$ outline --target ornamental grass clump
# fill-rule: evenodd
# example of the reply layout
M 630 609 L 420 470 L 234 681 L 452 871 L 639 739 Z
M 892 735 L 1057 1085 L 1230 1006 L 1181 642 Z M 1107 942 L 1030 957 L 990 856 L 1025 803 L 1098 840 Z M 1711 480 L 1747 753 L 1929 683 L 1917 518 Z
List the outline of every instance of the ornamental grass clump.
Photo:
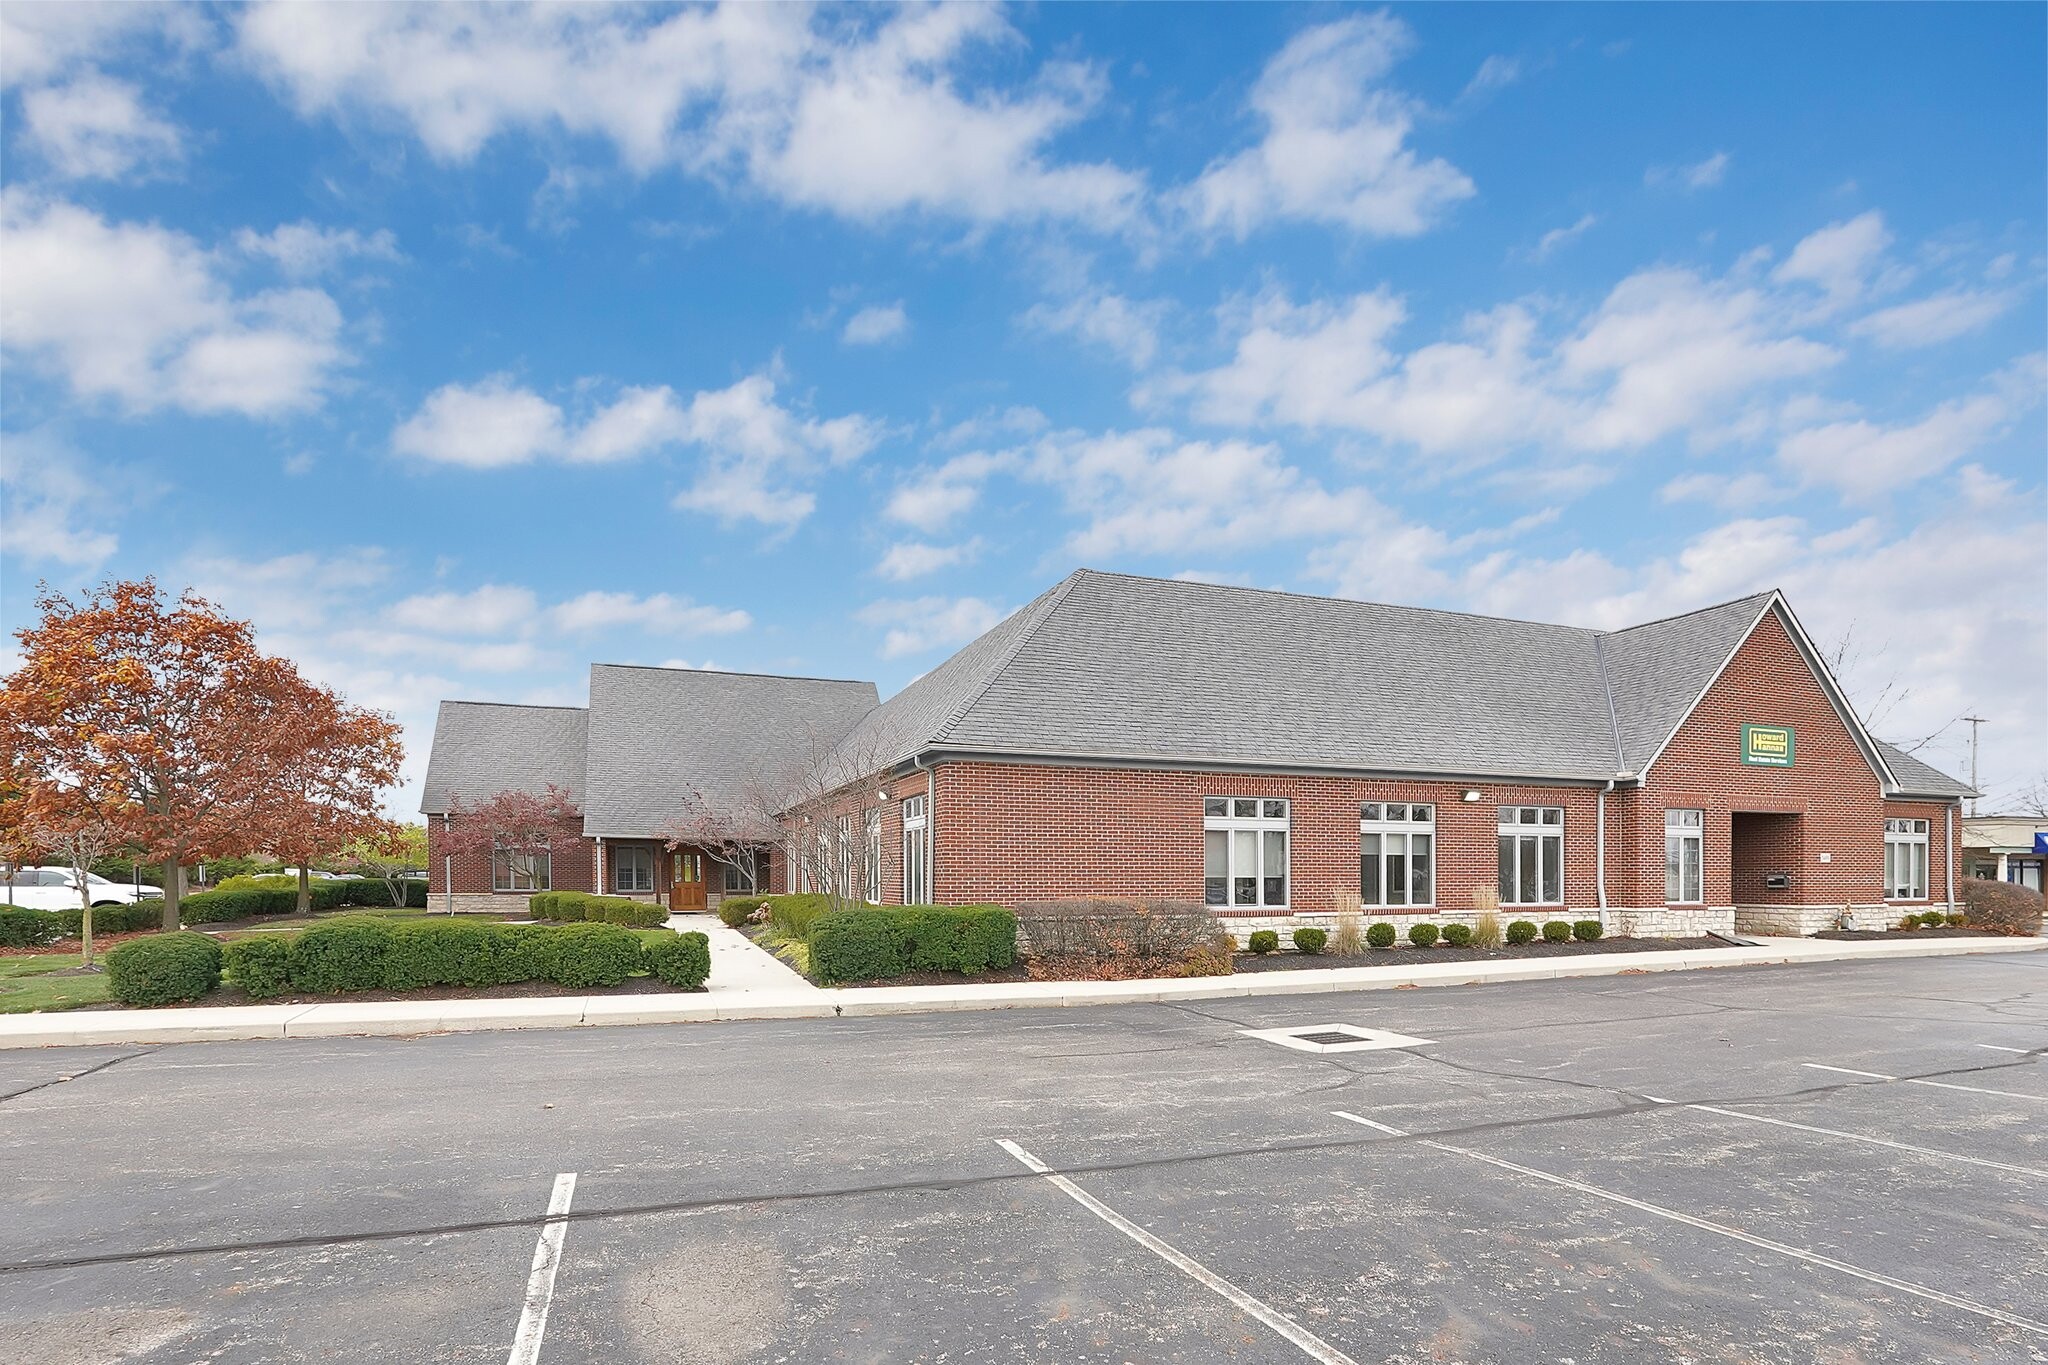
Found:
M 1497 887 L 1487 885 L 1475 889 L 1472 896 L 1475 918 L 1471 935 L 1471 946 L 1488 949 L 1499 948 L 1503 942 L 1502 927 L 1498 914 L 1499 898 Z
M 1348 906 L 1340 904 L 1327 950 L 1332 955 L 1345 957 L 1360 956 L 1365 950 L 1364 922 L 1355 894 Z

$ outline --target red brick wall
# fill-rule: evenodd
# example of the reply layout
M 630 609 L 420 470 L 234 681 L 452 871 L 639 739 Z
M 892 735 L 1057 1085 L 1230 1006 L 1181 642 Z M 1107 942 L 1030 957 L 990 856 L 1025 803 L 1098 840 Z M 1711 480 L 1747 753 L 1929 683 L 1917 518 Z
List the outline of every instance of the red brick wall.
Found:
M 552 889 L 593 891 L 594 842 L 582 835 L 580 823 L 565 824 L 552 839 L 551 873 Z M 458 894 L 488 894 L 494 890 L 489 853 L 479 852 L 456 857 L 453 861 L 453 890 Z M 429 852 L 429 895 L 446 892 L 442 818 L 427 816 Z M 523 897 L 527 892 L 498 894 Z
M 1706 904 L 1875 904 L 1882 901 L 1882 851 L 1887 808 L 1878 779 L 1775 611 L 1766 615 L 1651 768 L 1642 789 L 1621 792 L 1612 815 L 1610 899 L 1617 906 L 1652 906 L 1664 903 L 1664 811 L 1668 808 L 1700 808 L 1704 813 L 1703 881 Z M 1785 769 L 1741 763 L 1743 724 L 1786 725 L 1794 730 L 1794 765 Z M 1935 899 L 1946 898 L 1941 834 L 1943 806 L 1937 803 L 1894 812 L 1930 819 L 1930 888 Z M 1763 889 L 1763 873 L 1790 873 L 1792 886 L 1780 893 Z M 1737 812 L 1796 817 L 1734 820 Z M 1731 857 L 1732 842 L 1741 835 L 1741 858 Z
M 935 898 L 944 903 L 990 901 L 1007 904 L 1073 897 L 1130 896 L 1202 900 L 1204 796 L 1289 797 L 1291 804 L 1291 908 L 1297 913 L 1330 912 L 1340 891 L 1356 891 L 1359 873 L 1359 804 L 1367 800 L 1426 801 L 1437 805 L 1437 909 L 1469 911 L 1473 890 L 1496 882 L 1498 806 L 1528 804 L 1565 807 L 1565 898 L 1570 907 L 1594 906 L 1595 795 L 1590 789 L 1046 766 L 956 761 L 936 768 Z M 1469 784 L 1482 792 L 1478 802 L 1460 801 Z

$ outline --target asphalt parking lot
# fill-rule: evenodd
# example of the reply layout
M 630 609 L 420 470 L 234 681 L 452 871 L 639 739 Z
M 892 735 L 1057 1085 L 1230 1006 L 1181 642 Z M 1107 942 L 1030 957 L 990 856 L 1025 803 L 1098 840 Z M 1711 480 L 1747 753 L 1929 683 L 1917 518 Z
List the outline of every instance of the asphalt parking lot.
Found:
M 10 1361 L 1031 1362 L 2042 1361 L 2048 1346 L 2048 954 L 2018 954 L 1154 1006 L 352 1040 L 305 1040 L 1 1053 L 0 1353 Z M 1405 1035 L 1391 1045 L 1307 1051 L 1246 1032 L 1332 1024 Z

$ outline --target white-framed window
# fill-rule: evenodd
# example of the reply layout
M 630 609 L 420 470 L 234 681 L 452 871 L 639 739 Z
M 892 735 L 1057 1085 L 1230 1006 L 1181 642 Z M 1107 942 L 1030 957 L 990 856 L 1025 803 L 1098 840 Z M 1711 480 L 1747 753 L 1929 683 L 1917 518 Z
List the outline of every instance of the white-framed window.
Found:
M 620 893 L 651 892 L 654 888 L 654 856 L 652 848 L 636 845 L 624 845 L 611 848 L 613 890 Z
M 1886 826 L 1884 856 L 1885 898 L 1893 900 L 1925 900 L 1928 896 L 1929 821 L 1923 819 L 1887 819 Z
M 831 890 L 833 895 L 849 899 L 856 885 L 854 874 L 856 851 L 853 814 L 844 814 L 837 817 L 835 822 L 834 869 L 834 884 Z
M 902 803 L 903 851 L 903 900 L 906 905 L 930 904 L 930 856 L 929 815 L 926 795 L 920 794 L 906 798 Z
M 749 849 L 738 850 L 731 859 L 722 862 L 722 887 L 725 894 L 751 893 L 765 888 L 769 855 L 767 849 Z
M 1690 904 L 1703 902 L 1703 811 L 1696 809 L 1667 809 L 1665 813 L 1666 841 L 1666 902 L 1674 904 Z
M 865 811 L 863 874 L 862 878 L 864 899 L 870 904 L 881 904 L 882 813 L 879 807 Z
M 1434 805 L 1397 802 L 1363 802 L 1360 808 L 1360 903 L 1366 907 L 1431 906 L 1434 902 Z
M 1276 798 L 1204 797 L 1204 897 L 1207 905 L 1237 908 L 1285 908 L 1288 902 L 1289 862 L 1289 800 Z
M 551 850 L 519 850 L 496 847 L 492 855 L 493 890 L 504 892 L 535 892 L 551 889 Z
M 1563 904 L 1563 807 L 1506 806 L 1498 808 L 1499 888 L 1502 904 L 1542 905 Z

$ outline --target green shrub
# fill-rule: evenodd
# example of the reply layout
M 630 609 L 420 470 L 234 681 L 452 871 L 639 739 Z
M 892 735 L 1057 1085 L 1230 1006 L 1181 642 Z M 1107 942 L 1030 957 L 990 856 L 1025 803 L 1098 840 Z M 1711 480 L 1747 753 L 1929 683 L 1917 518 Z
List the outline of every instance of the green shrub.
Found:
M 1302 954 L 1317 955 L 1323 952 L 1328 940 L 1328 932 L 1318 927 L 1305 927 L 1294 930 L 1292 937 L 1296 950 Z
M 314 926 L 296 937 L 290 954 L 290 977 L 295 990 L 324 993 L 379 989 L 384 985 L 384 962 L 395 932 L 390 921 L 365 916 L 340 918 Z
M 1584 919 L 1572 923 L 1571 934 L 1573 938 L 1581 942 L 1595 942 L 1602 938 L 1604 930 L 1600 921 L 1596 919 Z
M 450 918 L 394 923 L 384 954 L 381 983 L 386 989 L 405 990 L 436 986 L 485 986 L 503 983 L 498 963 L 500 938 L 491 931 L 498 927 Z
M 0 948 L 20 948 L 42 946 L 56 941 L 61 932 L 61 924 L 57 915 L 50 912 L 18 906 L 0 907 Z
M 1394 947 L 1398 934 L 1396 927 L 1389 922 L 1377 922 L 1368 927 L 1366 938 L 1370 947 L 1377 949 L 1387 949 Z
M 1279 938 L 1276 931 L 1268 930 L 1258 930 L 1250 933 L 1247 945 L 1251 952 L 1258 955 L 1264 955 L 1276 951 L 1279 945 Z
M 542 955 L 548 981 L 573 989 L 616 986 L 643 966 L 640 939 L 629 928 L 607 923 L 570 924 L 555 930 Z
M 1538 931 L 1537 927 L 1533 922 L 1526 920 L 1515 920 L 1508 925 L 1505 932 L 1505 941 L 1511 945 L 1522 945 L 1530 943 L 1537 937 Z
M 537 920 L 571 923 L 607 923 L 639 928 L 659 928 L 666 923 L 669 911 L 661 904 L 576 891 L 539 892 L 529 898 L 529 913 Z
M 1963 912 L 1955 912 L 1945 915 L 1945 922 L 1948 927 L 1961 927 L 1965 925 L 1967 917 Z
M 288 936 L 274 933 L 261 933 L 232 941 L 223 946 L 224 977 L 254 999 L 281 995 L 291 988 L 290 965 L 291 942 Z
M 1419 923 L 1410 927 L 1407 936 L 1411 944 L 1417 947 L 1426 948 L 1434 946 L 1439 936 L 1439 929 L 1432 923 Z
M 220 889 L 196 893 L 182 898 L 179 911 L 181 922 L 188 924 L 219 923 L 266 915 L 290 914 L 296 909 L 296 895 L 294 890 Z
M 204 933 L 174 932 L 132 940 L 115 947 L 106 958 L 110 992 L 120 1003 L 136 1006 L 152 1006 L 194 1001 L 216 988 L 221 980 L 222 953 L 220 944 Z
M 727 928 L 738 929 L 745 925 L 751 917 L 752 909 L 748 906 L 736 904 L 729 900 L 721 903 L 717 913 L 719 920 Z
M 720 901 L 720 914 L 722 921 L 726 912 L 731 909 L 738 909 L 742 914 L 742 922 L 751 916 L 754 911 L 766 904 L 769 898 L 764 894 L 726 895 Z
M 1918 914 L 1909 914 L 1902 916 L 1895 927 L 1900 931 L 1910 931 L 1917 930 L 1920 926 L 1920 920 Z
M 1007 968 L 1016 961 L 1017 925 L 1013 912 L 996 905 L 891 907 L 879 911 L 895 920 L 902 931 L 909 971 L 951 971 L 970 975 Z
M 1474 936 L 1472 927 L 1461 923 L 1451 923 L 1443 927 L 1442 938 L 1448 945 L 1461 948 L 1470 946 Z
M 412 879 L 404 882 L 404 900 L 406 908 L 417 908 L 422 909 L 428 907 L 428 883 L 422 879 Z
M 672 987 L 693 991 L 702 987 L 710 974 L 710 953 L 707 934 L 692 931 L 671 935 L 645 950 L 646 964 L 652 975 Z
M 94 906 L 92 914 L 95 935 L 152 930 L 160 927 L 163 904 L 159 898 L 130 904 Z M 60 939 L 81 937 L 83 916 L 81 907 L 69 907 L 51 913 L 57 920 Z
M 831 909 L 830 900 L 821 894 L 803 893 L 768 897 L 764 899 L 769 909 L 769 924 L 776 933 L 784 937 L 807 942 L 814 924 Z
M 901 975 L 909 969 L 905 931 L 897 918 L 877 909 L 858 909 L 817 916 L 810 925 L 809 947 L 812 970 L 823 984 L 881 979 Z
M 1543 939 L 1550 943 L 1564 943 L 1572 938 L 1572 924 L 1563 920 L 1551 920 L 1544 923 L 1541 931 Z

